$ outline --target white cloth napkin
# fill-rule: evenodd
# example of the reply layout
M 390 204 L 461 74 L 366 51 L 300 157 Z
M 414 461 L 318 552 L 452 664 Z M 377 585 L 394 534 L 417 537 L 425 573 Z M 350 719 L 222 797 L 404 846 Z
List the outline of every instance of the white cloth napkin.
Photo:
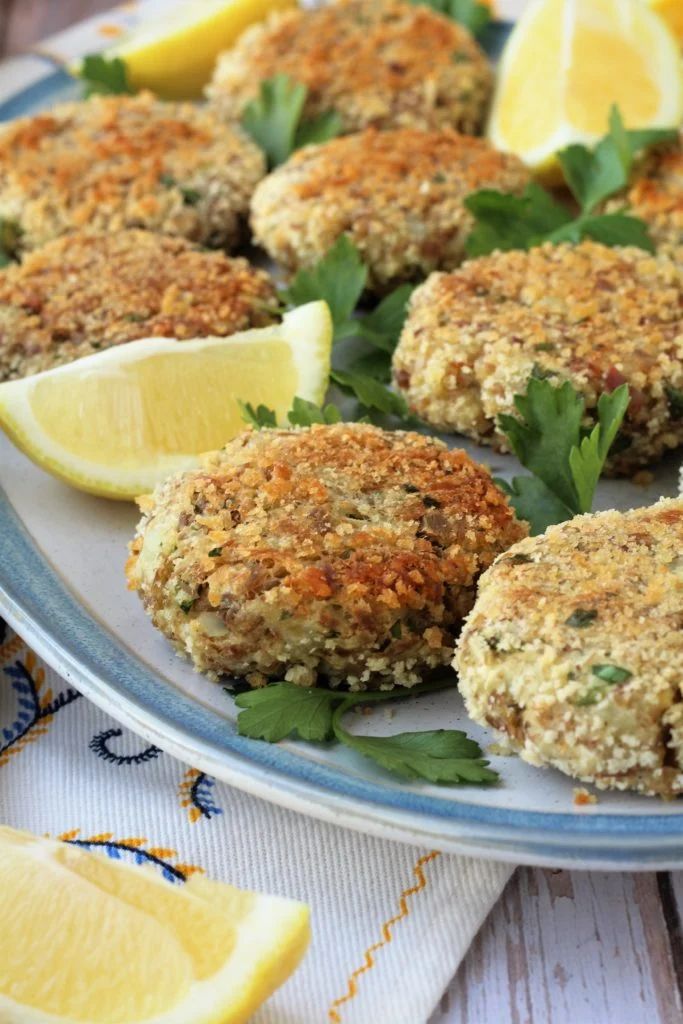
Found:
M 187 870 L 204 869 L 209 876 L 243 887 L 300 899 L 312 906 L 313 943 L 300 969 L 253 1019 L 259 1024 L 425 1024 L 512 870 L 509 866 L 448 855 L 365 836 L 300 816 L 239 792 L 184 765 L 118 725 L 43 665 L 11 631 L 0 626 L 0 820 L 5 824 L 67 839 L 107 855 L 149 865 L 180 885 Z

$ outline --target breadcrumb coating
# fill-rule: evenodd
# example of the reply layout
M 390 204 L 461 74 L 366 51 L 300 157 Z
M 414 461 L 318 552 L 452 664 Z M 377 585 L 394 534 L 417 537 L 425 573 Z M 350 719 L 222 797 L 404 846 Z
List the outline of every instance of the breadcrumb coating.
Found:
M 464 258 L 464 242 L 474 223 L 464 204 L 465 197 L 484 186 L 521 194 L 529 180 L 529 173 L 516 156 L 497 152 L 487 142 L 448 130 L 433 132 L 405 129 L 380 132 L 371 130 L 303 148 L 261 182 L 253 195 L 251 220 L 255 238 L 273 257 L 291 271 L 311 265 L 321 258 L 341 234 L 349 234 L 369 268 L 369 287 L 382 291 L 403 280 L 420 280 L 434 269 L 452 269 Z
M 341 118 L 344 132 L 354 132 L 370 126 L 381 128 L 416 127 L 427 129 L 453 127 L 472 134 L 480 130 L 492 88 L 492 73 L 485 55 L 466 29 L 426 7 L 392 0 L 347 0 L 315 9 L 274 13 L 267 21 L 249 28 L 234 47 L 219 58 L 207 95 L 224 115 L 238 120 L 248 102 L 257 95 L 261 81 L 283 72 L 309 88 L 303 116 L 312 119 L 329 110 L 335 110 Z
M 590 241 L 576 246 L 547 244 L 529 251 L 499 252 L 468 262 L 451 275 L 435 274 L 414 292 L 406 323 L 394 356 L 394 376 L 414 412 L 438 429 L 460 432 L 505 452 L 507 438 L 496 428 L 499 413 L 514 413 L 514 395 L 525 394 L 531 375 L 542 375 L 558 386 L 566 380 L 585 397 L 588 425 L 601 394 L 627 382 L 631 392 L 630 405 L 608 469 L 623 474 L 656 461 L 664 452 L 683 444 L 683 267 L 662 256 L 655 257 L 637 248 L 609 248 Z
M 271 323 L 277 302 L 275 289 L 267 274 L 250 266 L 246 260 L 200 249 L 184 239 L 138 230 L 125 230 L 106 235 L 73 234 L 55 240 L 27 255 L 22 262 L 0 272 L 0 380 L 20 377 L 54 367 L 108 347 L 144 337 L 168 337 L 184 339 L 213 335 L 222 336 Z
M 671 798 L 683 791 L 683 499 L 669 499 L 647 508 L 625 513 L 613 511 L 580 517 L 548 530 L 545 535 L 523 541 L 497 560 L 481 579 L 477 601 L 459 641 L 455 662 L 469 715 L 503 734 L 526 761 L 536 765 L 550 765 L 573 777 L 605 789 L 632 790 Z
M 147 92 L 134 96 L 97 96 L 85 101 L 56 106 L 53 110 L 6 124 L 0 133 L 0 217 L 18 223 L 20 250 L 26 251 L 73 230 L 103 232 L 130 227 L 142 227 L 225 247 L 237 244 L 253 187 L 266 171 L 262 151 L 237 127 L 228 127 L 214 111 L 194 105 L 160 102 Z
M 659 251 L 670 256 L 683 264 L 683 130 L 677 143 L 653 149 L 637 171 L 630 186 L 624 193 L 607 204 L 607 210 L 621 209 L 626 203 L 631 214 L 642 219 L 647 223 L 650 234 Z
M 248 431 L 205 459 L 203 469 L 173 477 L 140 503 L 143 513 L 126 571 L 132 589 L 137 589 L 155 625 L 204 673 L 245 676 L 253 687 L 282 677 L 299 685 L 314 685 L 320 676 L 355 689 L 416 684 L 430 668 L 449 664 L 460 623 L 473 603 L 477 578 L 495 557 L 527 533 L 486 471 L 461 451 L 449 451 L 440 441 L 413 433 L 388 431 L 369 425 L 347 423 L 303 429 Z

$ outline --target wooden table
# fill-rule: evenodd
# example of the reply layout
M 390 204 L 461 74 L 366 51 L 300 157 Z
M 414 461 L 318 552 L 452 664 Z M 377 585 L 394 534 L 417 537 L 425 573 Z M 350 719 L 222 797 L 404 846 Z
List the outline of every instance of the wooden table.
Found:
M 683 933 L 680 926 L 683 909 L 683 876 L 669 873 L 614 874 L 519 868 L 491 914 L 429 1024 L 683 1024 Z M 113 0 L 0 0 L 0 54 L 15 52 L 69 24 L 110 7 Z

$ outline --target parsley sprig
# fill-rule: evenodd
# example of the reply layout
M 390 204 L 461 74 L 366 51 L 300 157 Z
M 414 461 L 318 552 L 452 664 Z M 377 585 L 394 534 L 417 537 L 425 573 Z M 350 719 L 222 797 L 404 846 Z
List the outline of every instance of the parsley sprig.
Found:
M 409 780 L 424 779 L 433 783 L 456 784 L 461 783 L 490 784 L 498 781 L 498 774 L 489 768 L 479 745 L 459 730 L 433 730 L 421 732 L 404 732 L 385 737 L 360 735 L 345 728 L 343 721 L 348 712 L 357 707 L 435 692 L 453 686 L 452 680 L 436 680 L 408 688 L 358 693 L 350 693 L 320 688 L 304 688 L 288 683 L 278 683 L 240 694 L 234 699 L 240 710 L 237 720 L 239 734 L 275 743 L 291 735 L 313 742 L 337 741 L 374 761 L 386 770 Z
M 281 73 L 261 82 L 259 96 L 245 106 L 242 116 L 243 127 L 264 152 L 271 168 L 285 162 L 294 150 L 310 143 L 327 141 L 340 134 L 342 127 L 341 119 L 335 111 L 327 111 L 313 119 L 303 119 L 303 112 L 308 93 L 307 87 L 286 74 Z
M 497 481 L 508 495 L 518 515 L 530 523 L 532 534 L 542 533 L 548 526 L 591 511 L 596 486 L 610 450 L 619 430 L 629 403 L 629 390 L 625 383 L 610 393 L 601 394 L 597 408 L 598 422 L 587 434 L 582 428 L 585 406 L 584 398 L 567 382 L 557 388 L 548 380 L 531 377 L 525 395 L 517 395 L 514 400 L 519 416 L 504 414 L 499 416 L 498 422 L 520 462 L 535 475 L 514 477 L 510 485 L 503 481 Z
M 84 57 L 78 71 L 78 76 L 83 82 L 85 98 L 94 95 L 134 94 L 135 91 L 130 84 L 126 64 L 120 57 L 108 58 L 100 54 L 92 54 Z
M 644 222 L 622 210 L 610 213 L 597 212 L 604 202 L 621 191 L 628 183 L 635 158 L 643 148 L 678 138 L 674 129 L 626 130 L 617 106 L 612 106 L 609 119 L 609 131 L 593 150 L 581 144 L 571 145 L 557 154 L 566 182 L 580 209 L 577 216 L 536 183 L 529 184 L 520 197 L 490 189 L 480 190 L 467 197 L 465 204 L 475 219 L 475 225 L 466 242 L 467 254 L 472 257 L 485 255 L 495 250 L 528 249 L 543 243 L 578 242 L 588 238 L 610 246 L 633 245 L 649 251 L 655 250 Z
M 330 403 L 321 408 L 314 403 L 297 396 L 293 401 L 292 408 L 287 415 L 288 423 L 294 426 L 310 426 L 314 424 L 332 424 L 341 422 L 342 418 L 341 411 L 334 405 Z M 239 407 L 243 420 L 256 429 L 269 428 L 277 428 L 276 412 L 261 403 L 255 408 L 251 403 L 238 400 Z
M 391 375 L 391 356 L 400 336 L 413 286 L 408 284 L 401 285 L 381 300 L 372 312 L 354 314 L 367 282 L 368 271 L 355 244 L 347 235 L 341 235 L 315 266 L 299 270 L 288 287 L 281 290 L 281 297 L 286 305 L 292 307 L 316 300 L 326 300 L 332 317 L 335 343 L 353 338 L 367 344 L 348 361 L 337 355 L 331 378 L 343 391 L 354 396 L 359 404 L 361 417 L 373 411 L 406 419 L 408 412 L 404 398 L 385 386 Z
M 479 37 L 491 21 L 491 11 L 490 7 L 475 0 L 413 0 L 413 2 L 423 4 L 461 24 L 469 30 L 473 36 Z

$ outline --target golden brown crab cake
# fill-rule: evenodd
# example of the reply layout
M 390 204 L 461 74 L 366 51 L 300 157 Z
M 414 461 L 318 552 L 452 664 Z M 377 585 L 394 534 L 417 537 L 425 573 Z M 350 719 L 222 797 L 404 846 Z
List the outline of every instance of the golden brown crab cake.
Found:
M 602 788 L 629 789 L 670 797 L 683 792 L 683 503 L 680 497 L 626 513 L 611 511 L 580 517 L 549 529 L 545 535 L 523 541 L 497 560 L 481 579 L 477 600 L 459 640 L 455 662 L 468 712 L 472 718 L 501 732 L 524 759 L 535 765 L 550 765 L 569 775 Z
M 213 335 L 222 336 L 271 323 L 277 302 L 276 290 L 266 273 L 249 265 L 248 261 L 205 250 L 183 239 L 139 230 L 124 230 L 105 235 L 74 234 L 59 238 L 26 255 L 21 264 L 13 264 L 0 272 L 0 380 L 26 376 L 131 340 L 155 336 L 185 339 Z
M 679 135 L 678 141 L 670 145 L 657 147 L 650 152 L 634 175 L 632 183 L 624 193 L 607 204 L 607 209 L 611 211 L 622 208 L 626 204 L 631 214 L 646 221 L 651 236 L 659 251 L 683 263 L 683 130 Z
M 452 127 L 472 134 L 481 128 L 492 88 L 492 73 L 485 55 L 466 29 L 425 6 L 390 0 L 347 0 L 313 9 L 279 13 L 245 31 L 235 46 L 220 57 L 207 94 L 223 114 L 237 121 L 248 102 L 257 96 L 261 82 L 283 72 L 305 85 L 309 89 L 303 116 L 313 118 L 332 109 L 340 116 L 344 132 L 355 132 L 370 126 L 381 128 L 414 127 L 429 129 Z
M 496 426 L 500 413 L 514 413 L 514 395 L 525 394 L 530 377 L 540 375 L 559 385 L 566 380 L 585 397 L 588 423 L 601 394 L 627 382 L 631 390 L 630 404 L 609 469 L 621 474 L 656 461 L 664 452 L 683 444 L 683 269 L 664 256 L 654 256 L 636 248 L 610 248 L 590 241 L 575 246 L 547 244 L 529 251 L 498 252 L 468 262 L 452 274 L 434 274 L 413 293 L 408 315 L 393 361 L 395 379 L 413 411 L 437 429 L 459 432 L 503 451 L 508 450 L 505 437 Z
M 488 187 L 521 194 L 529 180 L 529 173 L 515 156 L 499 153 L 483 140 L 465 136 L 449 130 L 430 132 L 408 129 L 381 132 L 370 130 L 301 149 L 260 183 L 253 195 L 251 221 L 255 238 L 271 256 L 291 272 L 319 261 L 341 234 L 347 234 L 356 245 L 369 269 L 368 287 L 381 292 L 402 281 L 420 280 L 434 269 L 452 269 L 463 260 L 465 239 L 474 224 L 463 202 L 471 192 Z
M 429 669 L 448 664 L 462 619 L 473 604 L 477 578 L 496 556 L 527 533 L 488 474 L 461 451 L 450 451 L 437 440 L 413 433 L 387 431 L 368 425 L 346 423 L 305 429 L 249 431 L 206 458 L 202 469 L 172 477 L 141 503 L 143 513 L 127 569 L 130 586 L 137 589 L 153 622 L 202 672 L 245 676 L 254 687 L 274 678 L 311 686 L 321 676 L 356 689 L 416 684 Z
M 0 132 L 0 217 L 17 225 L 19 252 L 32 249 L 73 230 L 102 232 L 137 226 L 183 237 L 215 246 L 232 247 L 239 239 L 253 188 L 266 171 L 262 151 L 237 127 L 229 127 L 213 110 L 191 104 L 163 103 L 147 92 L 134 96 L 106 96 L 57 106 L 49 111 L 8 123 Z

